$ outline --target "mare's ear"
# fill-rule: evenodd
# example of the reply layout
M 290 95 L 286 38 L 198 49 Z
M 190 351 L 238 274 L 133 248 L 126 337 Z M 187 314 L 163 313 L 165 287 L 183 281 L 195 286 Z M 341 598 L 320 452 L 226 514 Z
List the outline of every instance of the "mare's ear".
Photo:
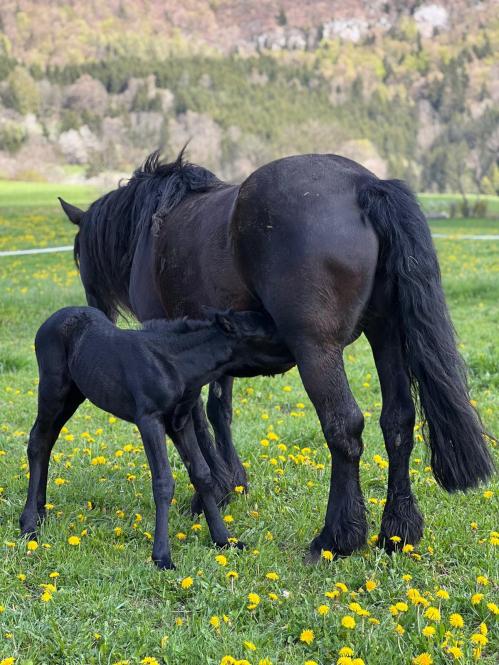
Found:
M 229 335 L 236 336 L 238 333 L 238 329 L 234 322 L 227 314 L 221 313 L 216 313 L 215 316 L 215 320 L 217 324 L 223 332 Z
M 67 216 L 70 221 L 76 225 L 79 225 L 84 214 L 84 211 L 73 205 L 65 201 L 61 197 L 57 197 L 60 203 L 63 210 Z

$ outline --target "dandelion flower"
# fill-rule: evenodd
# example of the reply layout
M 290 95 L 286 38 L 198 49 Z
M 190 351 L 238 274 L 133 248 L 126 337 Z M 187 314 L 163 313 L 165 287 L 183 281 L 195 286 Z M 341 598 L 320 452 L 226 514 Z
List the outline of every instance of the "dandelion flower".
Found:
M 257 649 L 256 645 L 251 641 L 247 640 L 243 642 L 243 646 L 249 650 L 254 651 Z
M 237 572 L 232 570 L 232 571 L 227 572 L 226 576 L 230 581 L 234 580 L 234 581 L 238 579 L 239 575 Z
M 471 635 L 470 640 L 473 644 L 481 646 L 485 646 L 488 642 L 488 638 L 484 635 L 481 633 L 475 633 Z
M 306 629 L 301 632 L 300 637 L 300 641 L 305 643 L 309 645 L 313 642 L 315 638 L 314 631 L 310 629 Z
M 426 652 L 424 652 L 419 655 L 415 657 L 414 657 L 412 661 L 413 665 L 432 665 L 434 661 L 430 654 Z
M 457 613 L 454 613 L 450 615 L 449 620 L 450 625 L 454 627 L 455 628 L 463 628 L 464 626 L 464 621 L 462 615 L 461 615 Z
M 332 561 L 334 557 L 333 552 L 329 550 L 323 550 L 321 554 L 322 558 L 327 561 Z
M 260 596 L 254 592 L 250 592 L 247 597 L 249 602 L 248 607 L 248 609 L 254 609 L 260 604 L 261 600 Z
M 329 606 L 325 605 L 320 605 L 317 609 L 318 614 L 319 614 L 322 616 L 324 616 L 328 614 L 330 610 Z
M 474 593 L 471 598 L 471 602 L 473 605 L 477 605 L 478 604 L 483 600 L 484 596 L 484 594 L 480 593 Z
M 488 577 L 481 575 L 476 578 L 476 580 L 477 584 L 483 586 L 487 586 L 489 583 Z
M 493 614 L 497 616 L 499 613 L 499 608 L 495 603 L 491 602 L 486 604 L 489 611 Z
M 434 607 L 428 607 L 424 614 L 424 616 L 430 620 L 438 623 L 441 619 L 441 615 L 439 609 Z
M 272 581 L 276 581 L 279 579 L 279 575 L 275 572 L 271 571 L 267 573 L 266 574 L 266 578 Z
M 447 653 L 451 655 L 452 655 L 455 660 L 461 660 L 463 656 L 463 652 L 459 647 L 455 646 L 452 646 L 447 648 Z
M 29 540 L 31 541 L 28 541 L 26 546 L 28 550 L 29 551 L 33 551 L 37 550 L 39 546 L 37 541 L 33 540 Z
M 356 622 L 353 616 L 349 615 L 345 615 L 341 620 L 341 625 L 345 628 L 351 630 L 355 628 L 356 624 Z
M 221 567 L 226 566 L 228 562 L 227 557 L 222 554 L 220 554 L 215 557 L 216 564 L 217 562 Z
M 76 546 L 80 545 L 81 541 L 81 539 L 77 536 L 70 536 L 68 539 L 68 544 L 72 546 Z
M 216 630 L 218 630 L 220 628 L 221 622 L 219 617 L 215 615 L 211 617 L 209 621 L 210 625 Z
M 428 625 L 423 628 L 421 632 L 426 637 L 431 637 L 435 635 L 436 631 L 435 627 L 430 625 Z
M 376 589 L 378 585 L 377 584 L 374 580 L 370 580 L 370 579 L 366 581 L 365 586 L 366 590 L 369 592 L 370 592 Z
M 189 576 L 184 578 L 183 578 L 180 584 L 181 588 L 184 589 L 189 589 L 193 584 L 193 578 Z
M 394 628 L 395 632 L 399 635 L 401 636 L 402 635 L 405 633 L 405 630 L 401 624 L 397 623 Z
M 140 661 L 141 665 L 159 665 L 159 663 L 156 658 L 152 657 L 145 657 Z

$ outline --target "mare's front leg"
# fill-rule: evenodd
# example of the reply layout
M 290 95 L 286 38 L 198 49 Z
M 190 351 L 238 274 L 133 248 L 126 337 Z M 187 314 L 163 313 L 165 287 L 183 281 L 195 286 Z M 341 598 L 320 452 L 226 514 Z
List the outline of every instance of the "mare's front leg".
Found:
M 172 433 L 172 438 L 187 469 L 192 482 L 199 495 L 213 542 L 220 547 L 228 546 L 230 535 L 220 513 L 214 493 L 215 486 L 213 476 L 209 466 L 199 447 L 193 422 L 190 416 L 182 429 Z M 238 543 L 237 547 L 243 547 L 242 543 Z
M 136 423 L 140 432 L 151 471 L 153 493 L 156 509 L 156 518 L 152 559 L 159 569 L 174 569 L 175 567 L 172 561 L 168 531 L 169 510 L 174 493 L 174 481 L 167 454 L 165 438 L 165 429 L 162 416 L 158 414 L 138 417 Z
M 394 535 L 401 539 L 399 547 L 403 547 L 404 543 L 417 544 L 423 536 L 423 519 L 412 491 L 409 473 L 409 462 L 414 443 L 413 434 L 415 419 L 415 410 L 410 388 L 410 383 L 403 355 L 398 325 L 384 317 L 369 322 L 365 331 L 371 346 L 379 377 L 383 402 L 380 424 L 382 429 L 389 461 L 387 501 L 383 513 L 379 542 L 389 553 L 396 549 L 398 544 L 391 540 Z
M 84 396 L 65 374 L 52 373 L 44 372 L 39 383 L 38 414 L 30 433 L 27 451 L 29 466 L 29 485 L 26 503 L 20 518 L 21 535 L 34 539 L 36 535 L 37 524 L 45 518 L 45 510 L 48 472 L 51 452 L 62 428 L 84 400 Z

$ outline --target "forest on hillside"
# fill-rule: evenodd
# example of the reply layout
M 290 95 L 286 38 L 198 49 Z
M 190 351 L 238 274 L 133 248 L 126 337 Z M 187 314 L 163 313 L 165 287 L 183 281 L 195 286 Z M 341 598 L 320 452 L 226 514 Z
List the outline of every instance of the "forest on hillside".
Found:
M 0 177 L 33 180 L 71 178 L 95 178 L 104 173 L 128 172 L 159 146 L 171 157 L 190 138 L 189 158 L 208 167 L 227 180 L 239 180 L 260 164 L 287 154 L 306 152 L 335 152 L 356 159 L 381 176 L 406 178 L 418 191 L 499 193 L 499 17 L 493 17 L 455 39 L 445 30 L 422 31 L 414 16 L 403 15 L 385 32 L 368 31 L 355 40 L 336 34 L 318 33 L 313 44 L 281 44 L 278 49 L 262 41 L 253 51 L 218 51 L 177 32 L 169 36 L 163 53 L 154 48 L 109 48 L 90 57 L 75 57 L 54 64 L 49 57 L 20 57 L 4 24 L 0 23 Z M 284 27 L 288 18 L 283 11 L 275 20 Z M 78 40 L 71 46 L 74 55 Z

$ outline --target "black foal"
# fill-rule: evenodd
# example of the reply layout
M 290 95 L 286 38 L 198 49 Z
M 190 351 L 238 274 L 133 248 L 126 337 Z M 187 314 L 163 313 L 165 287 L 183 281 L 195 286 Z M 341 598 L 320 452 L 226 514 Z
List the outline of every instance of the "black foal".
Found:
M 165 432 L 171 437 L 188 470 L 190 478 L 200 497 L 213 541 L 220 546 L 228 545 L 229 533 L 221 517 L 213 492 L 212 472 L 198 445 L 191 414 L 203 386 L 228 371 L 251 360 L 272 341 L 275 329 L 269 317 L 255 312 L 212 313 L 209 320 L 152 321 L 139 330 L 124 330 L 115 327 L 100 310 L 89 307 L 67 307 L 53 314 L 39 329 L 35 342 L 40 378 L 37 417 L 30 434 L 28 452 L 30 475 L 27 501 L 20 519 L 22 534 L 34 538 L 37 524 L 44 517 L 48 468 L 51 451 L 63 426 L 85 399 L 120 418 L 135 423 L 139 429 L 152 474 L 152 486 L 156 509 L 156 524 L 152 557 L 159 568 L 172 568 L 168 531 L 168 513 L 174 490 L 174 482 L 165 447 Z

